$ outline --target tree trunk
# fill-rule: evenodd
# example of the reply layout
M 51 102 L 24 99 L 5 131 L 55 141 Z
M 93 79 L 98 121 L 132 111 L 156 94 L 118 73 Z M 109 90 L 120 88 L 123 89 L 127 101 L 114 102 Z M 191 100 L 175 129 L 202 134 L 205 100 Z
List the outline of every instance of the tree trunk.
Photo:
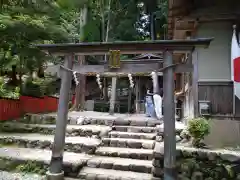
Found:
M 11 77 L 12 81 L 11 84 L 16 85 L 18 84 L 17 79 L 17 73 L 16 68 L 17 68 L 14 64 L 12 67 L 12 72 Z
M 85 98 L 86 79 L 85 75 L 81 74 L 77 74 L 77 78 L 79 79 L 79 83 L 76 87 L 75 92 L 75 102 L 73 107 L 72 110 L 78 111 L 82 111 L 84 110 Z M 79 61 L 80 65 L 83 65 L 85 62 L 85 56 L 79 56 Z
M 42 65 L 40 65 L 40 67 L 38 69 L 37 76 L 40 78 L 44 78 L 44 70 Z
M 110 24 L 111 10 L 111 0 L 109 0 L 108 9 L 108 13 L 107 26 L 106 31 L 105 42 L 108 42 L 109 38 L 109 34 Z M 105 53 L 105 62 L 107 62 L 107 56 Z
M 108 15 L 106 33 L 105 32 L 105 20 L 104 15 L 103 15 L 102 19 L 103 17 L 102 23 L 103 23 L 102 27 L 103 25 L 103 38 L 104 36 L 105 34 L 105 40 L 104 38 L 102 40 L 106 42 L 108 42 L 109 38 L 110 21 L 111 13 L 111 4 L 112 0 L 109 0 L 108 9 Z M 104 93 L 103 91 L 104 96 L 104 100 L 107 101 L 108 101 L 108 81 L 106 76 L 104 79 Z M 105 53 L 104 57 L 104 61 L 107 62 L 107 56 Z M 104 14 L 104 12 L 102 13 Z
M 84 110 L 85 100 L 85 93 L 86 83 L 86 79 L 85 75 L 77 74 L 77 76 L 79 80 L 79 84 L 77 86 L 76 84 L 75 95 L 75 101 L 74 105 L 71 110 L 80 111 L 80 110 L 82 111 Z M 80 41 L 84 41 L 85 35 L 84 30 L 84 26 L 85 26 L 87 22 L 87 18 L 88 10 L 86 5 L 85 5 L 81 12 L 80 21 Z M 80 64 L 81 65 L 85 64 L 85 56 L 79 56 L 79 61 L 78 61 Z

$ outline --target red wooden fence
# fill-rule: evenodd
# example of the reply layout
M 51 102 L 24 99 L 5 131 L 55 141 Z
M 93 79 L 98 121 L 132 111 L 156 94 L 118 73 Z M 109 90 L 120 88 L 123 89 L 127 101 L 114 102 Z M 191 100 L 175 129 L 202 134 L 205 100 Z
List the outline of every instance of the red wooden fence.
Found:
M 54 97 L 46 96 L 40 98 L 27 96 L 22 96 L 18 99 L 20 100 L 6 99 L 0 99 L 0 120 L 6 120 L 19 118 L 26 113 L 40 113 L 53 112 L 57 111 L 58 103 L 58 98 Z

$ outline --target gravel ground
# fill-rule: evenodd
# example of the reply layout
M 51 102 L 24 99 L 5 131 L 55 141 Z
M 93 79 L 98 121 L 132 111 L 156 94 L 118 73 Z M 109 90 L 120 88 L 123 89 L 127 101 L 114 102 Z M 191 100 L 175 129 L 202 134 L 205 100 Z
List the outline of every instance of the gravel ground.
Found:
M 36 174 L 30 174 L 20 173 L 16 173 L 10 172 L 0 171 L 0 180 L 46 180 L 46 177 L 45 176 L 41 176 Z M 75 180 L 77 179 L 70 178 L 66 178 L 66 177 L 63 179 L 68 180 Z
M 17 173 L 13 173 L 2 171 L 0 171 L 0 180 L 45 180 L 45 177 L 39 175 L 33 174 L 29 174 Z

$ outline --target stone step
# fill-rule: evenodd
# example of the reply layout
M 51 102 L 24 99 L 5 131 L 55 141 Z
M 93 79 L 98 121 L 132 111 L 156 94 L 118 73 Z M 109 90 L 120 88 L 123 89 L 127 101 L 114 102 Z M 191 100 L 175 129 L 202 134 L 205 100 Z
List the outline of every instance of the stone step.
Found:
M 111 147 L 120 147 L 125 148 L 142 149 L 153 149 L 155 141 L 153 140 L 134 139 L 115 138 L 102 138 L 102 143 L 104 146 Z
M 138 139 L 142 139 L 155 140 L 156 134 L 157 133 L 139 133 L 125 132 L 117 131 L 113 131 L 109 133 L 109 137 L 114 138 L 123 138 Z
M 145 127 L 141 126 L 143 127 L 139 126 L 114 126 L 111 128 L 115 131 L 127 132 L 142 133 L 155 133 L 156 131 L 156 127 Z
M 175 136 L 176 142 L 176 143 L 185 142 L 186 142 L 186 139 L 183 139 L 181 136 L 177 135 Z M 164 137 L 163 134 L 161 135 L 156 136 L 155 140 L 158 142 L 163 142 L 164 141 Z
M 54 136 L 52 135 L 32 134 L 33 133 L 27 134 L 15 134 L 13 133 L 9 134 L 5 133 L 1 133 L 0 136 L 0 144 L 5 145 L 15 146 L 27 148 L 28 148 L 51 149 L 54 138 Z M 99 139 L 84 137 L 66 137 L 65 140 L 65 150 L 68 151 L 80 153 L 85 152 L 83 153 L 93 154 L 98 146 L 99 146 L 101 142 Z
M 97 179 L 102 180 L 108 180 L 106 179 L 113 180 L 120 180 L 118 179 L 125 180 L 151 180 L 153 175 L 145 173 L 140 173 L 128 171 L 122 171 L 109 169 L 93 168 L 88 167 L 84 167 L 80 172 L 79 177 L 80 179 L 89 180 Z
M 26 165 L 31 162 L 39 169 L 43 170 L 45 172 L 48 168 L 50 163 L 51 157 L 52 152 L 48 150 L 37 149 L 21 148 L 6 147 L 4 148 L 0 148 L 0 170 L 7 171 L 17 170 L 20 165 L 22 166 Z M 80 169 L 87 164 L 87 162 L 92 156 L 85 154 L 76 153 L 68 152 L 64 152 L 63 163 L 63 169 L 65 173 L 65 176 L 70 177 L 77 177 L 78 174 Z
M 151 149 L 136 149 L 126 148 L 108 147 L 98 147 L 95 153 L 96 155 L 105 156 L 115 157 L 128 158 L 134 159 L 147 160 L 152 160 L 153 156 L 153 150 Z
M 52 124 L 26 124 L 15 122 L 8 122 L 4 123 L 0 123 L 0 132 L 7 133 L 34 133 L 47 134 L 51 135 L 55 134 L 56 125 Z M 66 136 L 76 136 L 95 137 L 99 138 L 103 136 L 107 136 L 109 131 L 111 131 L 112 128 L 108 126 L 98 125 L 83 125 L 85 126 L 77 125 L 67 125 L 66 132 Z
M 161 124 L 161 121 L 152 119 L 143 118 L 139 119 L 131 117 L 124 118 L 116 117 L 112 116 L 114 117 L 102 116 L 104 117 L 98 116 L 100 117 L 82 117 L 77 120 L 76 119 L 76 123 L 84 125 L 91 124 L 100 125 L 117 126 L 141 126 L 154 127 Z
M 88 159 L 87 165 L 88 167 L 95 168 L 111 169 L 125 171 L 129 171 L 147 173 L 151 173 L 152 165 L 152 161 L 148 160 L 141 160 L 125 158 L 112 157 L 100 156 L 93 156 L 89 161 Z
M 184 123 L 176 121 L 175 124 L 176 133 L 179 134 L 185 129 L 186 129 L 186 125 Z M 160 124 L 162 125 L 158 125 L 157 124 L 156 129 L 159 135 L 160 134 L 164 134 L 164 124 Z
M 56 120 L 57 114 L 55 113 L 51 113 L 47 114 L 27 114 L 24 116 L 25 117 L 16 121 L 24 123 L 29 124 L 56 124 Z M 70 118 L 68 118 L 68 125 L 70 122 Z
M 70 112 L 68 116 L 68 124 L 72 124 L 72 125 L 76 124 L 85 125 L 89 124 L 100 125 L 107 125 L 114 126 L 112 125 L 123 126 L 139 126 L 156 127 L 154 126 L 159 125 L 163 122 L 162 121 L 152 118 L 144 117 L 143 115 L 138 117 L 139 116 L 135 116 L 121 115 L 111 116 L 105 113 L 100 114 L 96 114 L 96 112 L 89 112 L 85 115 L 84 116 L 84 111 L 82 117 L 81 114 L 82 113 Z M 28 114 L 22 119 L 19 121 L 21 122 L 33 124 L 55 124 L 56 122 L 56 117 L 57 117 L 56 113 L 50 113 L 48 114 Z

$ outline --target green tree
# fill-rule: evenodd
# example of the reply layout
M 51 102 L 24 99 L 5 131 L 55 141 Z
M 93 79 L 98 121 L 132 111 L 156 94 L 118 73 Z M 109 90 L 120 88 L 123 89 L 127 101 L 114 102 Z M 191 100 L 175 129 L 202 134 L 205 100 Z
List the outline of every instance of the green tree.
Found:
M 42 67 L 44 63 L 48 59 L 45 54 L 34 47 L 33 44 L 39 43 L 43 43 L 64 42 L 68 41 L 73 37 L 67 32 L 72 32 L 73 27 L 68 27 L 68 16 L 54 0 L 48 0 L 44 1 L 40 0 L 22 0 L 17 1 L 9 0 L 1 1 L 0 8 L 0 35 L 1 39 L 0 44 L 0 58 L 1 70 L 12 68 L 13 72 L 15 68 L 24 73 L 27 69 L 30 73 L 35 70 L 42 71 Z M 12 78 L 14 80 L 16 80 L 16 73 L 13 73 Z

